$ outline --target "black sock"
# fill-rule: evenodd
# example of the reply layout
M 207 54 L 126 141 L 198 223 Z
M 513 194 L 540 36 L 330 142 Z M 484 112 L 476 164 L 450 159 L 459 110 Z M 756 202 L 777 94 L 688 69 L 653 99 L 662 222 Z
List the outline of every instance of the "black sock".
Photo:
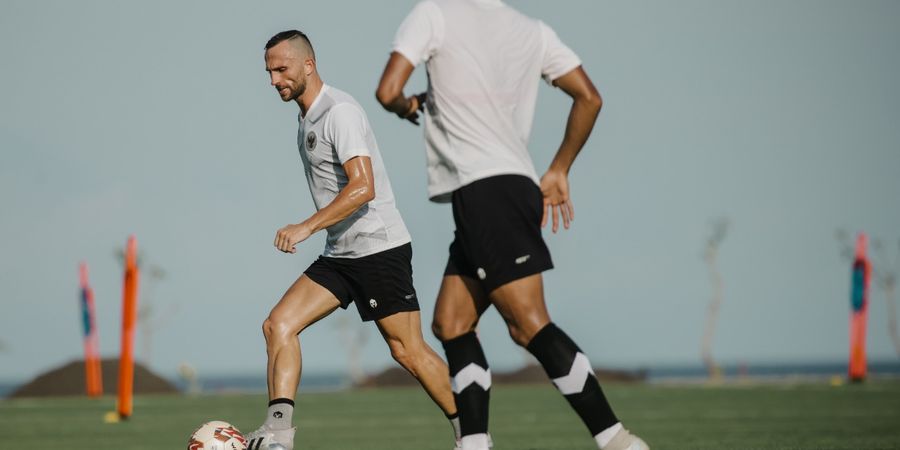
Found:
M 604 395 L 587 358 L 570 338 L 554 324 L 550 323 L 538 332 L 528 344 L 527 350 L 535 356 L 554 383 L 594 436 L 619 422 Z
M 471 332 L 442 343 L 446 354 L 454 396 L 460 420 L 461 436 L 465 436 L 483 433 L 487 433 L 488 425 L 489 398 L 491 381 L 489 368 L 486 359 L 475 332 Z

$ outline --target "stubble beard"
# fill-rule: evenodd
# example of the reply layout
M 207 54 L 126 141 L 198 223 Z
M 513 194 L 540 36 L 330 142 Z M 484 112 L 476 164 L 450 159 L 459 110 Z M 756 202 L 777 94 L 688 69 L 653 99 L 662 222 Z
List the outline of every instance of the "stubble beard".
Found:
M 304 78 L 299 86 L 291 93 L 290 97 L 284 100 L 286 102 L 295 101 L 304 94 L 306 89 L 307 85 L 306 79 Z

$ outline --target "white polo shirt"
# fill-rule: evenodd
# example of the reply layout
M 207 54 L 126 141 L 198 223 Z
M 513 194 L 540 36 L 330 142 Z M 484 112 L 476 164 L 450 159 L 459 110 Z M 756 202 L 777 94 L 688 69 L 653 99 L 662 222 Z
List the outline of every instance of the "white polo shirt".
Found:
M 539 80 L 542 76 L 548 83 L 580 66 L 582 61 L 564 44 L 550 27 L 519 12 L 498 0 L 426 0 L 417 4 L 399 27 L 393 45 L 393 50 L 403 55 L 414 65 L 426 62 L 429 82 L 424 128 L 427 152 L 429 199 L 438 202 L 448 202 L 453 191 L 476 180 L 503 174 L 521 174 L 540 182 L 527 149 L 535 108 Z
M 298 147 L 311 194 L 317 210 L 331 203 L 349 181 L 342 164 L 357 156 L 370 156 L 374 174 L 375 198 L 342 221 L 327 228 L 328 237 L 323 255 L 331 257 L 356 258 L 384 251 L 410 242 L 411 238 L 397 209 L 389 180 L 372 130 L 363 109 L 349 94 L 325 84 L 305 115 L 299 117 Z

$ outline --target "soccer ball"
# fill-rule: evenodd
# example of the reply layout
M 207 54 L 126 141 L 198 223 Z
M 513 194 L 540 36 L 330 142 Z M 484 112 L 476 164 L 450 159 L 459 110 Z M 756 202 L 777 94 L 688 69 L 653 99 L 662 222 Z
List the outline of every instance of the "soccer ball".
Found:
M 246 440 L 239 430 L 229 423 L 222 421 L 212 421 L 204 424 L 194 431 L 190 437 L 187 448 L 189 450 L 246 450 Z

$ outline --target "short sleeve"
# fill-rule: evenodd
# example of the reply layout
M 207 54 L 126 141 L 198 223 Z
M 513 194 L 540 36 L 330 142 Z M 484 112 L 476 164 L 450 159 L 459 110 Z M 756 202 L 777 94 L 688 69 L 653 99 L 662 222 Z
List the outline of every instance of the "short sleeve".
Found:
M 540 21 L 540 26 L 544 50 L 541 65 L 541 73 L 545 81 L 550 84 L 555 80 L 580 66 L 581 62 L 580 58 L 568 47 L 563 43 L 553 29 Z
M 393 44 L 393 51 L 400 53 L 415 66 L 430 59 L 441 46 L 444 34 L 444 20 L 439 6 L 433 2 L 427 0 L 418 3 L 400 25 L 395 36 Z
M 335 151 L 341 164 L 344 164 L 351 159 L 358 156 L 370 156 L 370 151 L 367 144 L 368 124 L 366 118 L 360 108 L 352 104 L 346 103 L 333 106 L 329 114 L 329 121 L 327 125 L 331 135 L 330 137 Z

